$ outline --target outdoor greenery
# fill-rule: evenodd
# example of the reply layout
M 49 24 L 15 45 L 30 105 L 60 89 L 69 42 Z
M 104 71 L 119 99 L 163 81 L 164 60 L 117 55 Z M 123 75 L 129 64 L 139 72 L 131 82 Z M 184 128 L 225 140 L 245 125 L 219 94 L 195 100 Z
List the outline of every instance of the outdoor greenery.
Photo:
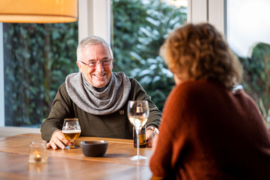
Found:
M 117 0 L 113 0 L 113 39 L 112 43 L 114 55 L 114 71 L 124 71 L 128 76 L 133 77 L 140 82 L 140 83 L 151 97 L 155 104 L 162 110 L 166 99 L 174 84 L 172 73 L 168 70 L 163 60 L 159 55 L 159 48 L 163 43 L 168 33 L 173 29 L 182 25 L 187 20 L 187 9 L 183 7 L 179 8 L 165 3 L 161 1 L 153 0 L 144 1 L 138 0 L 123 1 Z
M 40 125 L 43 119 L 47 117 L 49 113 L 52 101 L 56 94 L 58 88 L 64 81 L 67 74 L 77 71 L 76 60 L 76 50 L 78 42 L 78 32 L 77 23 L 66 23 L 64 24 L 4 24 L 4 62 L 5 92 L 5 122 L 6 126 L 17 126 Z
M 270 115 L 270 45 L 268 44 L 263 43 L 259 43 L 253 48 L 252 53 L 250 58 L 243 58 L 239 57 L 244 69 L 243 83 L 244 89 L 255 101 L 258 105 L 261 111 L 263 116 L 266 121 L 269 121 Z
M 65 78 L 68 74 L 79 71 L 76 65 L 76 50 L 78 42 L 78 27 L 77 23 L 66 23 L 62 24 L 4 24 L 4 62 L 5 92 L 5 124 L 8 126 L 29 126 L 31 125 L 40 126 L 43 119 L 47 118 L 51 108 L 51 104 L 56 94 L 58 88 L 65 80 Z M 162 110 L 166 99 L 174 84 L 172 73 L 167 68 L 163 60 L 159 55 L 159 48 L 163 43 L 168 33 L 173 29 L 182 25 L 187 20 L 187 9 L 184 7 L 178 8 L 158 0 L 112 0 L 112 14 L 113 18 L 112 39 L 112 47 L 114 55 L 114 67 L 113 71 L 122 71 L 139 81 L 156 105 Z M 240 58 L 244 68 L 244 76 L 243 85 L 246 92 L 251 95 L 258 105 L 265 119 L 270 116 L 270 45 L 261 43 L 254 47 L 251 58 Z

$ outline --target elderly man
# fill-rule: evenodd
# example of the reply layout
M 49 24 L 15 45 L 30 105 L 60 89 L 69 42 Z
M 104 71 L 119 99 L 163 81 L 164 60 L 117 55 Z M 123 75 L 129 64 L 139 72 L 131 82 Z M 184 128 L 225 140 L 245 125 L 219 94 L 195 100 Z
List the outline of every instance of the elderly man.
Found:
M 51 111 L 48 118 L 43 122 L 41 129 L 42 138 L 48 141 L 47 148 L 57 149 L 57 147 L 64 149 L 66 145 L 72 145 L 64 136 L 61 131 L 64 118 L 78 118 L 81 128 L 81 136 L 89 136 L 114 138 L 133 139 L 133 127 L 130 123 L 127 116 L 127 104 L 129 100 L 144 100 L 148 101 L 150 114 L 147 123 L 146 139 L 150 140 L 160 123 L 161 113 L 141 86 L 135 79 L 127 77 L 123 72 L 112 72 L 113 66 L 113 56 L 111 48 L 101 37 L 91 36 L 82 40 L 79 44 L 77 50 L 77 63 L 80 72 L 71 74 L 66 77 L 66 81 L 61 85 L 53 102 Z

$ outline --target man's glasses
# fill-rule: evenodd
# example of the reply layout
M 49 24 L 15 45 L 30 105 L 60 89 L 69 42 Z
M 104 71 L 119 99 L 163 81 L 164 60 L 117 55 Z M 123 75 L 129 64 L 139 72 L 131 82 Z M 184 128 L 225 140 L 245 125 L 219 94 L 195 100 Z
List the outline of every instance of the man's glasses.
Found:
M 111 64 L 112 59 L 105 59 L 100 61 L 99 62 L 103 67 L 105 67 L 112 65 Z M 97 63 L 98 65 L 98 61 L 92 61 L 88 63 L 86 63 L 82 61 L 79 62 L 84 63 L 82 64 L 86 65 L 92 68 L 95 67 L 96 67 Z

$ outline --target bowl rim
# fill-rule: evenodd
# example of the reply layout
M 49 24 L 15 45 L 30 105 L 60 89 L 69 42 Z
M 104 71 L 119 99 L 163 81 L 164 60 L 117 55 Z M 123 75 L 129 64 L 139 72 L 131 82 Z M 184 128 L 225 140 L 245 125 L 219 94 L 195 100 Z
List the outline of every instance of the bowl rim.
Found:
M 108 141 L 102 140 L 91 140 L 87 141 L 81 141 L 80 144 L 83 145 L 95 145 L 108 144 Z

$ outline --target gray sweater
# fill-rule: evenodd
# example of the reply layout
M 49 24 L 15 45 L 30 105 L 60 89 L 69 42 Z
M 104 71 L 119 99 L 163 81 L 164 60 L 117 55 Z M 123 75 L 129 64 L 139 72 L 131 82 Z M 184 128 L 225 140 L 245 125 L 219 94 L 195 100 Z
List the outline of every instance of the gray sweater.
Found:
M 133 126 L 129 121 L 127 115 L 127 104 L 129 100 L 148 100 L 150 113 L 146 126 L 153 126 L 158 128 L 161 118 L 161 113 L 155 105 L 151 100 L 150 96 L 148 96 L 140 84 L 134 79 L 130 77 L 131 86 L 131 90 L 129 95 L 128 100 L 125 104 L 120 110 L 108 115 L 94 115 L 86 112 L 81 109 L 72 101 L 67 92 L 66 88 L 65 83 L 61 85 L 53 102 L 52 106 L 51 111 L 48 118 L 44 121 L 41 127 L 41 132 L 43 140 L 49 141 L 54 131 L 58 129 L 62 129 L 64 118 L 78 118 L 81 128 L 81 136 L 98 137 L 116 138 L 125 139 L 133 139 Z

